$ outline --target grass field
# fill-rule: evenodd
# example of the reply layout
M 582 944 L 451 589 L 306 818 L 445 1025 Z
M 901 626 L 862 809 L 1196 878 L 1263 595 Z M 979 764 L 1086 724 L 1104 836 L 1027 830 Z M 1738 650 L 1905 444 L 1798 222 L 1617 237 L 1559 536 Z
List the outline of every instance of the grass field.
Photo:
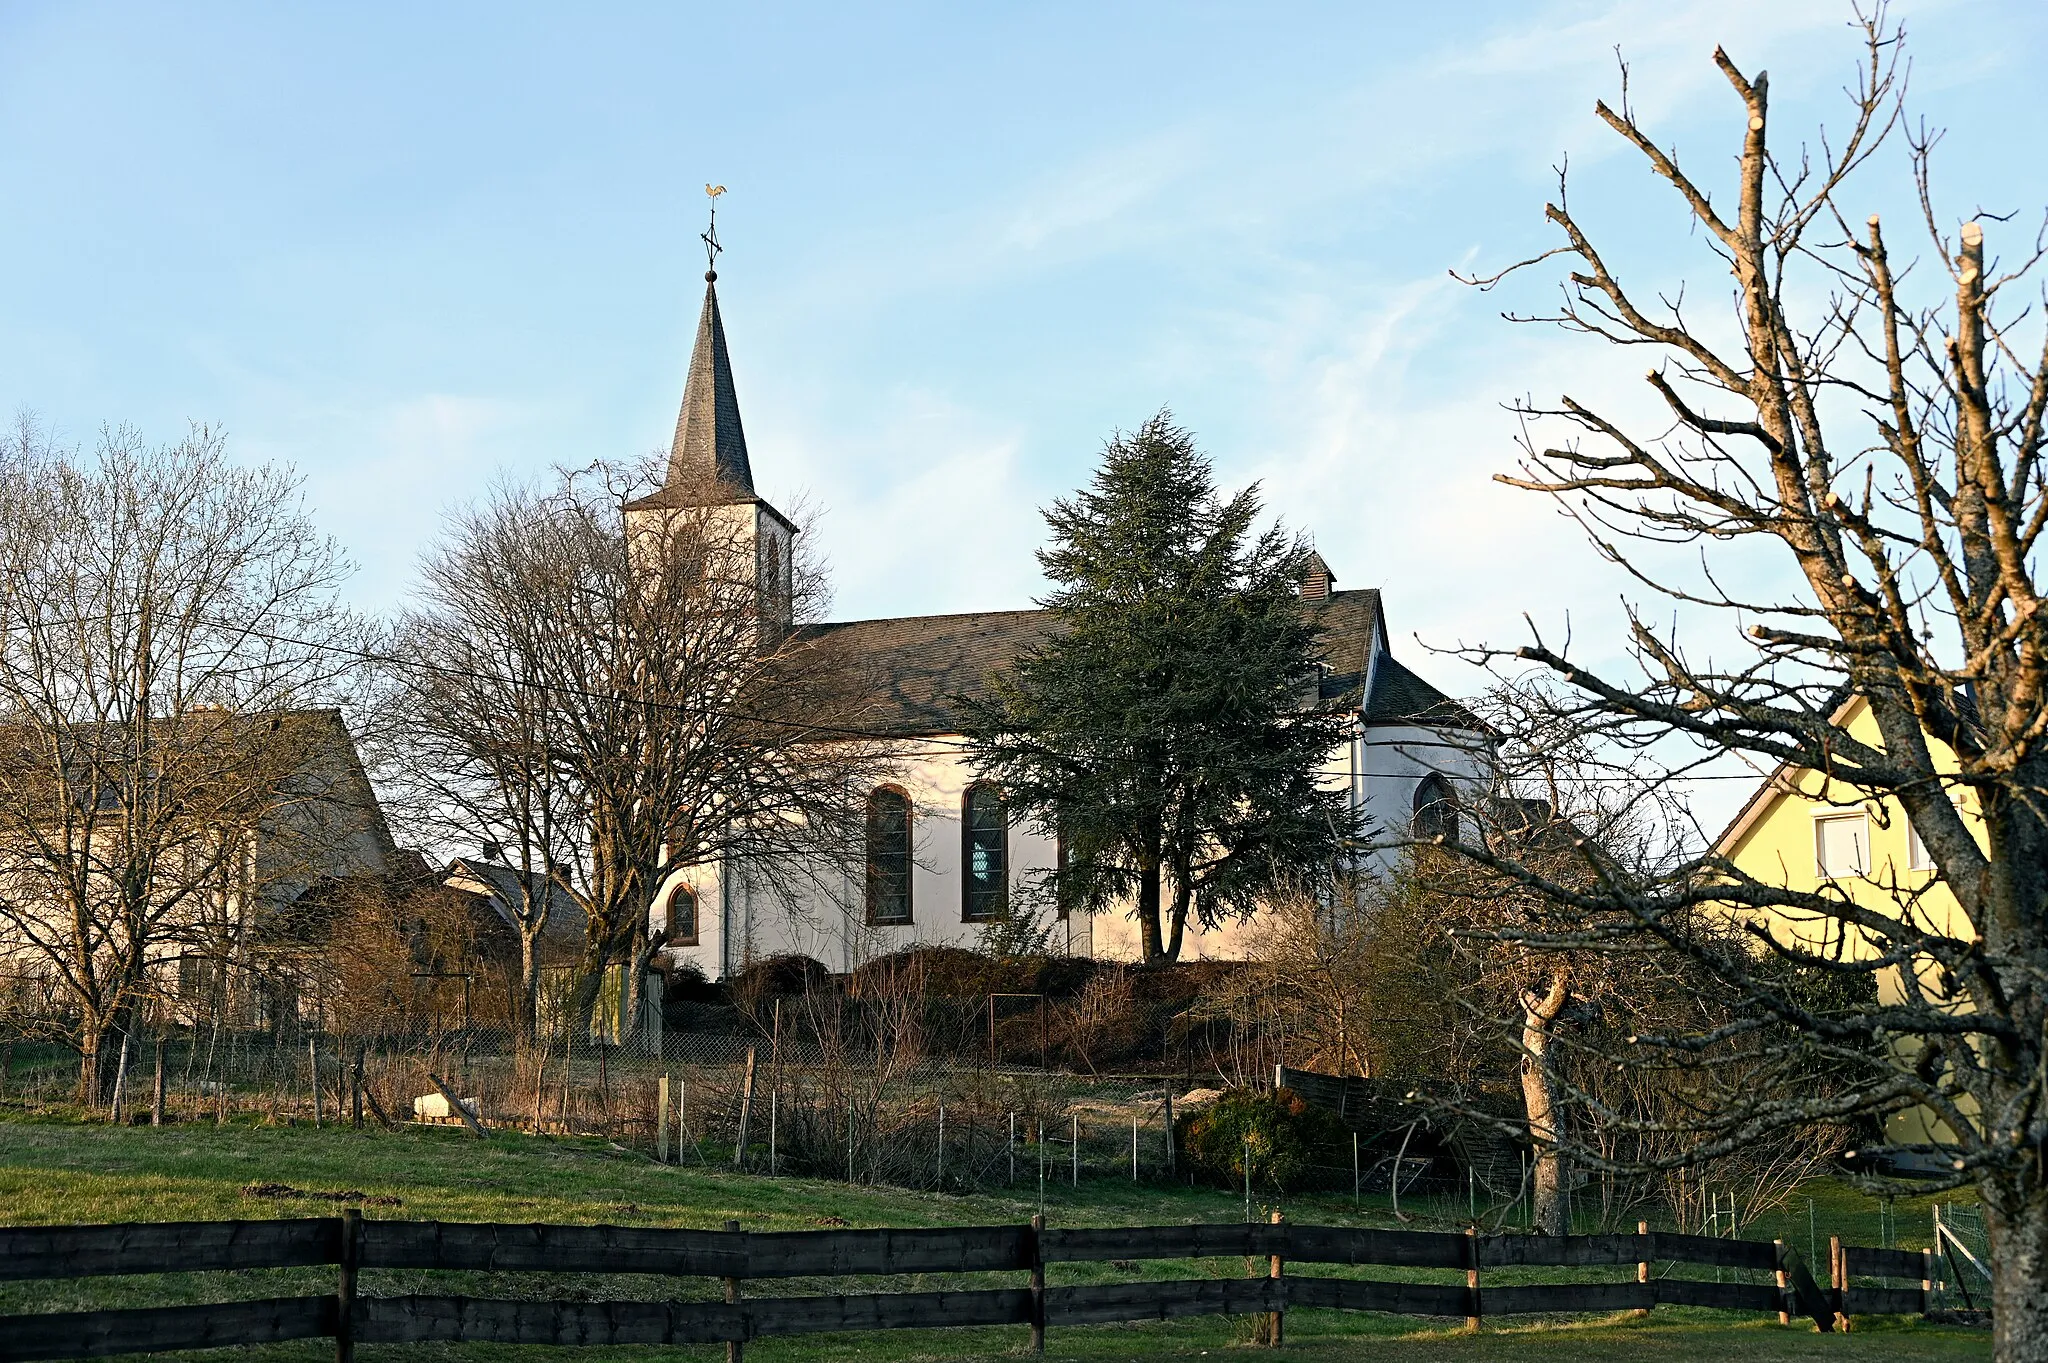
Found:
M 258 1183 L 309 1193 L 349 1192 L 376 1198 L 367 1215 L 458 1220 L 716 1227 L 733 1218 L 752 1229 L 1016 1222 L 1038 1210 L 1036 1179 L 1013 1194 L 931 1195 L 818 1181 L 754 1177 L 695 1165 L 663 1166 L 600 1141 L 536 1139 L 503 1133 L 481 1143 L 456 1130 L 364 1131 L 249 1126 L 145 1128 L 0 1118 L 0 1224 L 318 1216 L 336 1204 L 324 1199 L 244 1193 Z M 1875 1320 L 1846 1337 L 1719 1313 L 1661 1307 L 1652 1317 L 1519 1323 L 1470 1334 L 1453 1323 L 1307 1310 L 1289 1312 L 1286 1357 L 1506 1360 L 1559 1354 L 1588 1359 L 1935 1359 L 1988 1357 L 1987 1333 Z M 184 1274 L 0 1286 L 0 1312 L 151 1304 L 330 1290 L 331 1270 L 284 1270 L 235 1276 Z M 1052 1225 L 1106 1225 L 1236 1219 L 1244 1213 L 1239 1199 L 1217 1192 L 1104 1179 L 1046 1189 L 1045 1210 Z M 759 1341 L 748 1348 L 750 1361 L 1009 1357 L 1025 1350 L 1024 1331 L 1013 1328 Z M 1241 1321 L 1212 1319 L 1173 1323 L 1054 1329 L 1049 1356 L 1076 1359 L 1190 1359 L 1250 1346 Z M 439 1275 L 366 1272 L 365 1293 L 423 1290 L 595 1298 L 710 1294 L 713 1284 L 585 1275 Z M 1821 1233 L 1876 1244 L 1877 1206 L 1831 1183 L 1813 1189 Z M 361 1349 L 365 1363 L 418 1359 L 572 1361 L 560 1352 L 470 1345 Z M 1287 1206 L 1291 1219 L 1334 1224 L 1394 1224 L 1384 1207 L 1316 1197 Z M 1142 1265 L 1145 1277 L 1244 1273 L 1241 1262 Z M 576 1350 L 573 1363 L 668 1354 L 710 1360 L 723 1350 Z M 331 1346 L 312 1344 L 243 1351 L 264 1362 L 332 1357 Z M 1899 1204 L 1898 1242 L 1925 1243 L 1926 1209 Z M 1127 1276 L 1105 1266 L 1063 1265 L 1052 1269 L 1053 1284 Z M 1807 1220 L 1803 1196 L 1788 1215 L 1783 1236 L 1798 1246 Z M 882 1286 L 980 1285 L 969 1274 Z M 845 1290 L 793 1281 L 776 1291 Z M 1779 1235 L 1767 1222 L 1749 1233 Z

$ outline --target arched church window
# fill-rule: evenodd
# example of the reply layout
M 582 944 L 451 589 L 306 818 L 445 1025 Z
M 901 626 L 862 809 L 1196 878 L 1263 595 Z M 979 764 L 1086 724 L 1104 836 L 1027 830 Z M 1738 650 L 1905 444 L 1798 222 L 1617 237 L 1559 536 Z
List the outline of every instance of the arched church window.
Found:
M 888 785 L 875 788 L 868 798 L 866 832 L 866 906 L 870 924 L 898 924 L 911 922 L 912 823 L 910 798 L 904 791 Z
M 1458 841 L 1460 824 L 1455 795 L 1449 783 L 1441 773 L 1430 772 L 1417 786 L 1414 794 L 1412 828 L 1415 837 L 1426 842 L 1441 838 L 1448 843 Z
M 677 883 L 670 891 L 664 903 L 663 916 L 667 945 L 672 946 L 691 946 L 699 944 L 698 896 L 688 884 Z
M 1002 917 L 1006 907 L 1007 849 L 1007 811 L 999 789 L 989 783 L 976 783 L 968 788 L 963 798 L 963 920 L 968 921 L 989 921 Z

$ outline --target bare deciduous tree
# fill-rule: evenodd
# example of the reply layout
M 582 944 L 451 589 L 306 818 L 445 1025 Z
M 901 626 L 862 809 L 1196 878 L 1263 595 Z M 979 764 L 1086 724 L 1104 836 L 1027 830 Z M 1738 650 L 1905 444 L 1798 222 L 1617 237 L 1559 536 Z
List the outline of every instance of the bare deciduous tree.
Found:
M 1702 658 L 1637 614 L 1630 637 L 1641 675 L 1605 674 L 1546 642 L 1482 658 L 1531 660 L 1570 684 L 1569 719 L 1640 751 L 1743 754 L 1816 772 L 1858 798 L 1891 797 L 1902 807 L 1967 921 L 1951 931 L 1906 884 L 1796 889 L 1711 860 L 1646 886 L 1568 882 L 1474 846 L 1467 853 L 1517 877 L 1577 919 L 1577 946 L 1651 937 L 1707 966 L 1743 1005 L 1742 1019 L 1638 1040 L 1638 1049 L 1700 1058 L 1743 1036 L 1791 1063 L 1821 1063 L 1848 1082 L 1814 1093 L 1726 1086 L 1694 1129 L 1707 1155 L 1790 1125 L 1920 1109 L 1935 1115 L 1953 1139 L 1873 1148 L 1943 1161 L 1941 1186 L 1976 1185 L 1992 1238 L 1997 1356 L 2048 1359 L 2048 1190 L 2043 1151 L 2048 1131 L 2048 691 L 2048 627 L 2036 557 L 2048 510 L 2043 461 L 2048 379 L 2030 281 L 2041 247 L 2029 240 L 2009 267 L 1987 253 L 1988 215 L 1946 225 L 1931 185 L 1932 136 L 1906 138 L 1924 219 L 1925 258 L 1899 259 L 1880 222 L 1853 203 L 1903 116 L 1899 34 L 1879 11 L 1868 16 L 1847 132 L 1787 157 L 1773 149 L 1767 79 L 1715 52 L 1738 114 L 1732 185 L 1716 186 L 1659 145 L 1627 104 L 1596 113 L 1677 192 L 1716 274 L 1732 273 L 1731 325 L 1701 323 L 1669 289 L 1654 298 L 1621 279 L 1562 195 L 1546 209 L 1570 265 L 1561 308 L 1541 321 L 1658 357 L 1647 379 L 1666 416 L 1653 434 L 1572 398 L 1524 412 L 1533 430 L 1568 427 L 1571 441 L 1531 444 L 1516 485 L 1560 499 L 1611 562 L 1696 616 L 1719 612 L 1745 626 L 1745 658 Z M 1725 589 L 1715 556 L 1731 543 L 1780 551 L 1797 589 L 1753 599 Z M 1786 984 L 1781 961 L 1811 972 L 1884 977 L 1888 993 L 1853 1009 L 1817 1009 Z M 1686 930 L 1692 913 L 1727 905 L 1747 928 L 1745 947 Z M 1699 544 L 1705 569 L 1691 577 L 1664 577 L 1660 545 Z M 1882 741 L 1869 743 L 1842 721 L 1843 697 L 1865 699 Z M 1974 833 L 1949 796 L 1960 787 L 1982 815 Z
M 403 622 L 397 670 L 420 745 L 414 755 L 422 807 L 433 807 L 444 834 L 499 843 L 529 877 L 529 903 L 513 906 L 528 945 L 521 1011 L 530 1021 L 535 995 L 531 941 L 544 928 L 550 883 L 568 888 L 586 919 L 577 1000 L 587 1016 L 606 968 L 625 966 L 630 1018 L 641 971 L 661 943 L 648 912 L 661 881 L 678 868 L 719 862 L 796 904 L 845 880 L 864 842 L 866 791 L 888 766 L 890 747 L 836 727 L 859 717 L 861 678 L 827 662 L 800 628 L 823 603 L 824 576 L 802 552 L 768 572 L 750 520 L 710 495 L 694 506 L 621 510 L 645 481 L 630 471 L 601 466 L 564 475 L 546 491 L 506 487 L 458 518 L 427 564 L 423 606 Z
M 322 749 L 323 728 L 299 708 L 331 698 L 353 659 L 356 625 L 334 596 L 347 565 L 304 516 L 292 474 L 229 463 L 220 434 L 197 428 L 179 445 L 150 450 L 130 429 L 105 430 L 92 457 L 56 449 L 26 422 L 8 444 L 0 474 L 0 887 L 0 947 L 13 967 L 51 982 L 82 1056 L 81 1097 L 95 1100 L 111 1076 L 100 1066 L 104 1044 L 128 1027 L 161 973 L 185 959 L 232 955 L 261 905 L 296 892 L 322 872 L 327 842 L 361 836 L 375 816 L 357 771 L 336 771 Z

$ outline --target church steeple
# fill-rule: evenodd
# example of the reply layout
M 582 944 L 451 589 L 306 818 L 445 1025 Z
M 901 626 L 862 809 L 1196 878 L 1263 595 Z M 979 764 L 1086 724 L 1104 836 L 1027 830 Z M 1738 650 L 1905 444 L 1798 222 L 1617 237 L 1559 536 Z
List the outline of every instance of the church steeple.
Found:
M 664 485 L 623 506 L 628 534 L 671 537 L 699 525 L 711 543 L 723 543 L 752 562 L 734 565 L 731 579 L 749 581 L 757 590 L 764 640 L 781 636 L 792 626 L 795 590 L 794 545 L 799 528 L 756 493 L 716 290 L 716 201 L 724 186 L 705 186 L 713 205 L 712 224 L 703 237 L 707 252 L 706 288 L 683 398 L 672 441 Z
M 667 480 L 670 487 L 722 492 L 728 496 L 753 497 L 755 491 L 715 286 L 716 271 L 706 271 L 707 285 L 689 371 L 672 443 Z

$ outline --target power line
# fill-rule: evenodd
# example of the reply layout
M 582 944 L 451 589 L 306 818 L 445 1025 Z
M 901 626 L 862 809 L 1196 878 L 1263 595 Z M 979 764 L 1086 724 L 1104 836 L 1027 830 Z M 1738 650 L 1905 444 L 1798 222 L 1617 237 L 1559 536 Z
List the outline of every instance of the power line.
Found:
M 954 757 L 973 750 L 971 739 L 939 734 L 908 735 L 894 731 L 771 717 L 717 705 L 693 706 L 678 702 L 630 698 L 549 681 L 524 680 L 472 667 L 461 667 L 255 628 L 250 625 L 213 621 L 215 627 L 264 642 L 324 652 L 402 670 L 420 671 L 588 700 L 622 700 L 660 710 L 715 717 L 736 722 L 776 726 L 824 737 L 888 742 L 897 745 L 899 754 L 908 757 Z M 1650 785 L 1677 782 L 1736 780 L 1757 783 L 1767 778 L 1749 773 L 1704 773 L 1646 778 L 1618 776 L 1576 776 L 1570 784 Z M 1474 747 L 1441 739 L 1360 739 L 1361 746 L 1408 750 L 1435 749 L 1470 756 Z M 1114 739 L 1123 735 L 1102 730 L 1076 732 L 1076 737 Z M 132 615 L 141 613 L 132 609 L 118 614 Z

